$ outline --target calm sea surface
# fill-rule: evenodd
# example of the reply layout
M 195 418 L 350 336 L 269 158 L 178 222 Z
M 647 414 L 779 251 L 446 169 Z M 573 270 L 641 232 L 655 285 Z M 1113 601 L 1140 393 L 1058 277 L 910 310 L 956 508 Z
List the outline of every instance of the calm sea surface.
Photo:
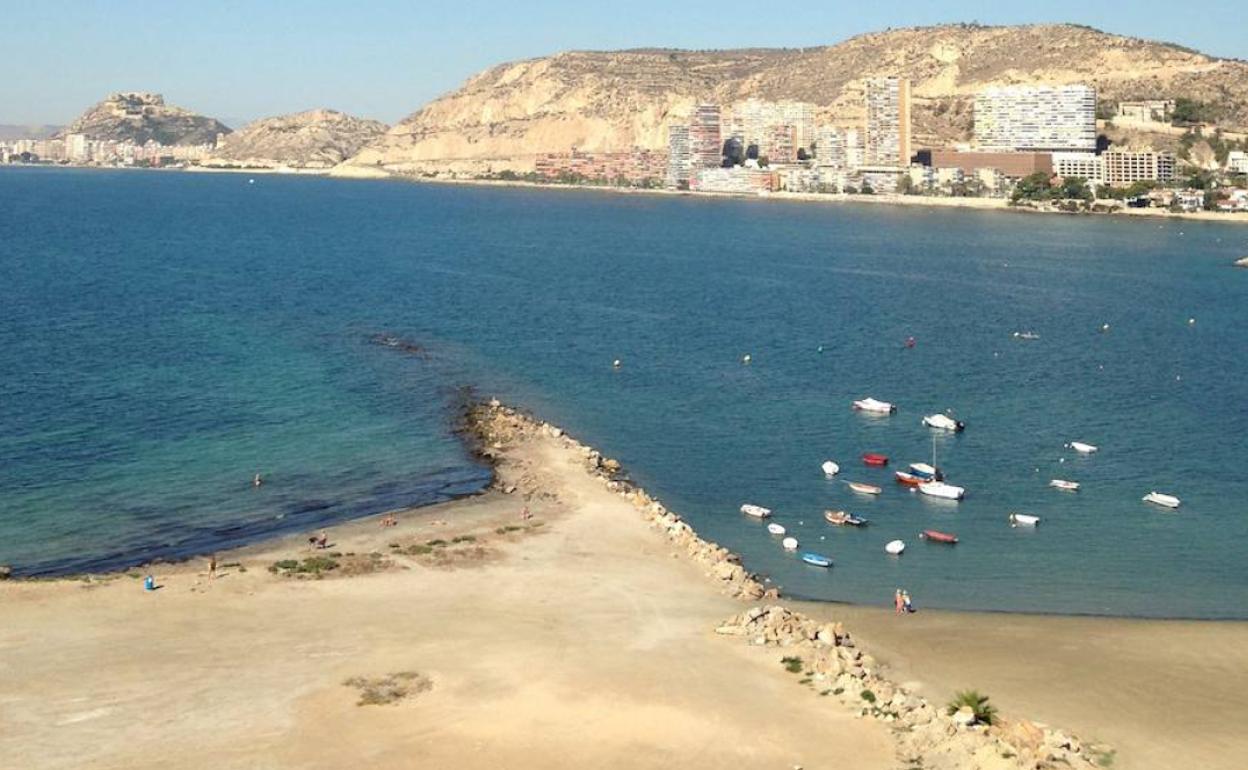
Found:
M 1248 226 L 673 198 L 261 176 L 4 168 L 0 175 L 0 558 L 26 574 L 95 569 L 190 553 L 480 489 L 489 479 L 449 431 L 460 386 L 469 385 L 529 407 L 624 462 L 640 483 L 792 594 L 819 599 L 889 603 L 894 587 L 908 587 L 920 607 L 1248 618 L 1248 272 L 1227 266 L 1248 251 Z M 856 460 L 863 451 L 884 451 L 898 466 L 932 458 L 932 433 L 918 423 L 924 414 L 948 409 L 970 426 L 962 435 L 936 437 L 938 462 L 969 494 L 962 504 L 921 498 Z M 804 566 L 737 510 L 746 501 L 765 505 L 809 547 L 836 559 L 830 572 Z M 852 413 L 849 402 L 868 394 L 900 404 L 891 418 Z M 871 518 L 865 531 L 824 525 L 820 512 L 832 506 Z M 378 333 L 397 335 L 428 350 L 416 356 L 369 342 Z M 924 527 L 956 532 L 963 543 L 950 549 L 916 539 Z M 1140 502 L 1153 488 L 1182 497 L 1175 513 Z M 862 480 L 886 488 L 877 500 L 854 497 L 840 480 Z M 1011 510 L 1042 516 L 1037 530 L 1010 529 Z M 1102 447 L 1085 458 L 1062 448 L 1072 438 Z M 830 457 L 844 467 L 836 482 L 823 479 L 819 464 Z M 1078 495 L 1049 489 L 1051 477 L 1079 480 Z M 893 537 L 910 544 L 900 560 L 881 552 Z M 254 490 L 248 480 L 259 470 L 271 483 Z M 1016 330 L 1035 330 L 1039 341 L 1014 340 Z

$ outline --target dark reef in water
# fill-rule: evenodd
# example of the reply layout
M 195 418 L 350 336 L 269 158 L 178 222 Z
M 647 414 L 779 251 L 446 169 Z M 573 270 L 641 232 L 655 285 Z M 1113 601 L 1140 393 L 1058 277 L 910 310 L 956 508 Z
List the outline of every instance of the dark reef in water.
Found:
M 368 340 L 372 344 L 393 349 L 406 354 L 422 357 L 427 357 L 428 353 L 425 348 L 411 341 L 395 335 L 380 332 L 368 335 Z

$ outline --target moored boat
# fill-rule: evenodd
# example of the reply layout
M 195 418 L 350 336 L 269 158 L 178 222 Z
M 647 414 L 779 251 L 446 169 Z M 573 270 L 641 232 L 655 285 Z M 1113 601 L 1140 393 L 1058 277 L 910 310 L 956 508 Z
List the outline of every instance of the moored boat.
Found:
M 1011 526 L 1030 526 L 1034 527 L 1040 523 L 1040 518 L 1037 516 L 1018 513 L 1012 513 L 1008 515 L 1008 520 Z
M 853 408 L 860 411 L 879 414 L 889 414 L 896 411 L 896 407 L 893 403 L 878 400 L 870 397 L 853 401 Z
M 743 504 L 740 508 L 741 513 L 755 518 L 762 519 L 769 518 L 772 514 L 770 509 L 761 506 L 750 504 Z
M 771 523 L 766 526 L 768 531 L 772 535 L 780 536 L 785 534 L 786 530 L 784 526 L 777 523 Z
M 939 481 L 931 481 L 918 485 L 919 492 L 925 495 L 943 499 L 960 500 L 965 496 L 965 489 Z
M 1178 497 L 1171 495 L 1152 491 L 1143 497 L 1143 501 L 1169 508 L 1177 508 L 1182 504 Z
M 885 455 L 878 453 L 867 452 L 862 455 L 862 459 L 865 465 L 880 467 L 886 466 L 890 459 Z
M 897 540 L 893 540 L 886 544 L 884 548 L 885 552 L 891 555 L 899 555 L 904 552 L 906 546 L 903 540 Z
M 928 481 L 943 481 L 943 474 L 938 468 L 933 465 L 925 463 L 911 463 L 909 467 L 910 474 Z
M 825 475 L 830 478 L 839 473 L 840 469 L 838 464 L 830 460 L 823 462 L 821 468 Z
M 964 430 L 965 426 L 963 422 L 955 420 L 943 414 L 926 415 L 922 420 L 922 425 L 936 429 L 955 432 L 960 432 Z
M 857 482 L 846 482 L 850 489 L 855 492 L 861 494 L 874 495 L 878 495 L 882 493 L 881 487 L 873 485 Z
M 838 526 L 865 526 L 868 522 L 866 518 L 859 517 L 844 511 L 839 511 L 829 510 L 824 513 L 825 520 L 829 523 Z
M 797 539 L 793 537 L 785 537 L 782 541 L 782 548 L 787 551 L 796 551 L 799 545 Z
M 895 471 L 895 477 L 896 481 L 901 484 L 913 487 L 917 487 L 922 484 L 927 483 L 928 480 L 910 473 L 902 471 Z
M 1040 339 L 1040 335 L 1032 331 L 1025 331 L 1019 332 L 1017 331 L 1013 333 L 1013 338 L 1024 340 L 1036 340 Z
M 920 533 L 920 538 L 933 542 L 949 544 L 957 544 L 959 541 L 955 534 L 942 532 L 937 530 L 928 529 Z
M 1080 487 L 1080 483 L 1072 481 L 1059 479 L 1054 479 L 1049 482 L 1049 486 L 1058 489 L 1068 491 L 1078 491 Z
M 801 554 L 801 560 L 805 563 L 814 566 L 824 568 L 830 568 L 833 563 L 831 558 L 823 555 L 811 552 Z
M 1070 448 L 1081 454 L 1090 454 L 1099 451 L 1099 447 L 1084 442 L 1072 441 L 1069 444 Z

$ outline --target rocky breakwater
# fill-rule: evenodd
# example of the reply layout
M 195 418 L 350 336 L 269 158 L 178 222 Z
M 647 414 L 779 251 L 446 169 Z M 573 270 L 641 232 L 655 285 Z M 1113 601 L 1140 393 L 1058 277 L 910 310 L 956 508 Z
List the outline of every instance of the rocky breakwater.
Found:
M 569 436 L 560 428 L 502 404 L 497 399 L 468 407 L 463 432 L 471 441 L 477 454 L 496 467 L 494 487 L 508 494 L 519 494 L 529 498 L 546 494 L 538 478 L 528 471 L 510 472 L 501 461 L 509 447 L 539 439 L 555 441 L 574 456 L 588 474 L 608 490 L 627 500 L 650 526 L 663 535 L 676 550 L 702 568 L 723 593 L 749 601 L 779 598 L 777 589 L 767 587 L 743 567 L 738 556 L 722 546 L 701 538 L 681 517 L 629 480 L 620 462 Z
M 897 741 L 899 760 L 906 766 L 937 770 L 1047 770 L 1051 768 L 1071 768 L 1087 770 L 1098 767 L 1097 758 L 1112 755 L 1097 747 L 1087 747 L 1070 734 L 1022 719 L 1008 720 L 976 714 L 972 707 L 940 708 L 884 677 L 879 662 L 858 647 L 840 623 L 822 623 L 781 606 L 755 606 L 724 621 L 715 631 L 719 634 L 745 638 L 751 645 L 780 648 L 785 652 L 780 662 L 793 674 L 805 677 L 800 681 L 824 696 L 832 696 L 863 718 L 875 718 L 889 724 Z

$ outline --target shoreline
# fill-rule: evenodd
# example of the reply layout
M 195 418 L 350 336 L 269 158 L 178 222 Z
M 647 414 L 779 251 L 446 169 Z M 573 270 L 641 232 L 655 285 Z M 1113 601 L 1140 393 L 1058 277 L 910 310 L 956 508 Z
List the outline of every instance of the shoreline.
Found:
M 8 620 L 0 639 L 13 675 L 8 709 L 0 715 L 2 753 L 48 767 L 156 766 L 167 742 L 200 741 L 202 767 L 245 767 L 246 751 L 268 751 L 275 767 L 336 767 L 370 745 L 370 766 L 403 768 L 414 750 L 432 758 L 429 766 L 539 767 L 579 745 L 577 760 L 662 768 L 709 750 L 717 761 L 750 765 L 890 767 L 920 758 L 929 769 L 1083 766 L 1118 753 L 1118 767 L 1168 767 L 1180 756 L 1213 768 L 1247 746 L 1233 713 L 1248 713 L 1248 624 L 924 612 L 902 619 L 879 607 L 784 601 L 756 581 L 732 553 L 701 539 L 679 516 L 630 482 L 620 464 L 528 414 L 491 402 L 477 407 L 468 422 L 480 457 L 497 465 L 496 483 L 480 496 L 402 512 L 392 529 L 378 515 L 329 528 L 330 548 L 312 551 L 298 534 L 217 555 L 224 573 L 210 580 L 201 562 L 162 566 L 154 594 L 121 574 L 98 579 L 0 582 Z M 368 673 L 410 669 L 430 678 L 433 692 L 378 712 L 355 706 L 344 684 Z M 962 724 L 934 706 L 967 685 L 989 693 L 1005 714 L 997 728 Z M 553 695 L 551 682 L 592 693 L 594 675 L 613 697 L 588 703 Z M 337 561 L 329 572 L 295 574 L 290 566 L 318 558 Z M 776 665 L 781 656 L 800 657 L 808 676 L 799 681 Z M 172 717 L 150 725 L 140 714 L 154 696 Z M 334 746 L 301 746 L 325 728 L 335 732 Z M 1017 714 L 1073 727 L 1095 744 Z M 68 696 L 84 684 L 98 696 L 87 706 Z M 105 764 L 83 764 L 73 748 L 86 745 Z M 734 737 L 749 730 L 751 745 L 712 735 L 726 726 Z M 211 697 L 215 704 L 211 718 L 189 704 Z M 760 709 L 776 723 L 757 730 Z M 619 734 L 608 726 L 622 719 L 633 727 Z M 1206 717 L 1216 698 L 1222 719 Z M 631 751 L 640 736 L 649 753 Z

